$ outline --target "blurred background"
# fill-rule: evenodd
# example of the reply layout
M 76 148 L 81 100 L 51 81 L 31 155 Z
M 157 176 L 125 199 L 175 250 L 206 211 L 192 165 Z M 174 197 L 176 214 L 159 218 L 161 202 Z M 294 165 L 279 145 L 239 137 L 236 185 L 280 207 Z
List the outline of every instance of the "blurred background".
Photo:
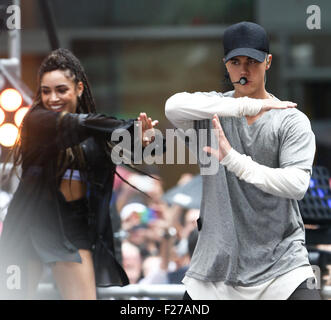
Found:
M 16 113 L 30 104 L 36 88 L 36 76 L 39 65 L 55 44 L 72 50 L 84 66 L 96 101 L 98 112 L 122 118 L 136 118 L 141 111 L 160 121 L 159 128 L 163 133 L 173 125 L 164 116 L 165 101 L 173 94 L 183 91 L 227 91 L 233 89 L 224 78 L 223 49 L 222 39 L 225 28 L 240 21 L 251 21 L 261 24 L 269 34 L 270 50 L 273 55 L 272 65 L 267 74 L 267 90 L 282 100 L 294 101 L 309 118 L 316 136 L 317 148 L 314 165 L 316 170 L 306 197 L 300 204 L 306 227 L 311 263 L 321 268 L 323 284 L 331 286 L 331 191 L 330 187 L 331 157 L 331 40 L 331 0 L 287 0 L 72 0 L 0 0 L 0 94 L 13 85 L 23 96 L 17 99 L 16 109 L 0 116 L 0 121 L 14 122 Z M 131 284 L 180 284 L 189 264 L 197 238 L 196 220 L 199 216 L 199 204 L 201 196 L 201 182 L 197 165 L 188 164 L 188 150 L 185 164 L 163 164 L 144 168 L 151 174 L 161 179 L 155 181 L 120 168 L 121 175 L 149 195 L 148 199 L 117 179 L 115 183 L 113 198 L 110 204 L 116 245 L 116 253 L 129 276 Z M 19 5 L 21 17 L 20 30 L 9 30 L 6 23 L 13 15 L 6 10 L 12 4 Z M 3 123 L 0 129 L 1 160 L 6 152 L 6 143 L 1 141 L 9 137 L 8 130 L 2 130 Z M 12 194 L 4 192 L 0 194 L 0 203 L 8 203 Z M 163 296 L 177 298 L 183 293 L 172 289 Z M 127 296 L 132 297 L 132 291 L 127 291 Z M 162 297 L 160 290 L 155 296 Z M 45 282 L 50 281 L 46 273 Z M 0 99 L 3 107 L 6 101 Z
M 312 14 L 307 13 L 307 9 L 312 3 L 308 0 L 281 0 L 277 1 L 261 0 L 110 0 L 97 0 L 93 2 L 86 0 L 50 0 L 49 4 L 55 24 L 60 46 L 71 49 L 83 63 L 90 81 L 97 104 L 98 111 L 124 118 L 137 116 L 139 112 L 144 111 L 154 118 L 160 121 L 159 129 L 173 128 L 164 115 L 164 106 L 166 99 L 176 92 L 185 91 L 224 91 L 232 89 L 224 80 L 224 74 L 222 38 L 224 29 L 231 24 L 244 20 L 260 23 L 270 35 L 270 49 L 273 56 L 272 66 L 267 75 L 267 90 L 279 98 L 297 102 L 299 108 L 311 119 L 318 146 L 315 163 L 331 168 L 331 145 L 330 132 L 331 110 L 329 106 L 331 99 L 331 64 L 330 55 L 331 43 L 329 39 L 331 31 L 331 2 L 327 0 L 314 2 L 319 6 L 321 15 L 320 28 L 310 30 L 307 26 L 307 20 Z M 36 72 L 41 61 L 49 52 L 51 48 L 46 29 L 45 17 L 37 0 L 25 0 L 20 3 L 22 19 L 21 24 L 21 73 L 23 82 L 34 92 L 36 85 Z M 160 175 L 164 178 L 164 189 L 174 186 L 180 174 L 186 172 L 198 173 L 197 165 L 159 165 Z M 3 29 L 0 35 L 0 58 L 5 58 L 8 54 L 8 33 Z M 0 3 L 5 7 L 13 1 L 1 0 Z M 6 12 L 2 11 L 2 17 L 6 17 Z

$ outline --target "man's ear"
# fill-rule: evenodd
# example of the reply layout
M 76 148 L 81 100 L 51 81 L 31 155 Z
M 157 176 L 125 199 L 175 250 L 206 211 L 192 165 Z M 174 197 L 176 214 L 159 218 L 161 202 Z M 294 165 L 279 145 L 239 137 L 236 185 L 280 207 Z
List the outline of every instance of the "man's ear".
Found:
M 272 54 L 268 54 L 266 60 L 266 70 L 269 70 L 271 65 L 272 59 Z
M 225 58 L 222 59 L 222 60 L 224 64 L 225 69 L 225 73 L 228 74 L 228 70 L 227 70 L 225 62 Z

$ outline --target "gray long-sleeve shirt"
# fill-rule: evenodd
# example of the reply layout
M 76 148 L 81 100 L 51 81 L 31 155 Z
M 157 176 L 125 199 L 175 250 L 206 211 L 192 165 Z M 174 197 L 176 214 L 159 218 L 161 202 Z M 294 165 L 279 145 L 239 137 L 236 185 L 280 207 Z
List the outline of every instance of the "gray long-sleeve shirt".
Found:
M 201 216 L 202 225 L 197 245 L 187 275 L 196 279 L 206 281 L 222 281 L 230 285 L 250 286 L 259 284 L 283 274 L 300 266 L 309 265 L 308 254 L 304 244 L 304 228 L 303 223 L 296 200 L 278 197 L 262 191 L 252 184 L 239 180 L 235 175 L 220 164 L 217 174 L 203 174 L 203 195 L 201 205 Z M 245 117 L 221 117 L 221 124 L 226 137 L 233 148 L 240 153 L 248 155 L 256 162 L 271 168 L 283 168 L 292 166 L 311 172 L 315 149 L 315 139 L 308 119 L 303 113 L 296 109 L 285 109 L 266 112 L 251 125 L 247 124 Z M 195 120 L 194 125 L 195 130 L 212 128 L 210 120 Z M 234 92 L 224 93 L 224 96 L 231 97 Z

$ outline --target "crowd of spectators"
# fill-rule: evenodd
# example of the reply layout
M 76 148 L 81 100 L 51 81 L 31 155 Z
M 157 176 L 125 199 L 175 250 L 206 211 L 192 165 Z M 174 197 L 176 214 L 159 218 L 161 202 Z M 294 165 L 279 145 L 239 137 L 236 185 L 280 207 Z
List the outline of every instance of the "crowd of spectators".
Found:
M 199 209 L 190 209 L 174 204 L 168 203 L 163 199 L 164 191 L 162 180 L 156 173 L 152 174 L 154 178 L 118 167 L 118 173 L 130 183 L 128 184 L 119 179 L 115 179 L 112 212 L 112 220 L 116 219 L 116 213 L 120 219 L 119 228 L 115 232 L 119 241 L 115 241 L 116 245 L 121 247 L 119 258 L 129 278 L 131 284 L 180 284 L 188 267 L 198 237 L 197 222 L 199 215 Z M 177 185 L 185 184 L 194 177 L 190 174 L 185 174 L 178 180 Z M 129 185 L 133 185 L 136 189 Z

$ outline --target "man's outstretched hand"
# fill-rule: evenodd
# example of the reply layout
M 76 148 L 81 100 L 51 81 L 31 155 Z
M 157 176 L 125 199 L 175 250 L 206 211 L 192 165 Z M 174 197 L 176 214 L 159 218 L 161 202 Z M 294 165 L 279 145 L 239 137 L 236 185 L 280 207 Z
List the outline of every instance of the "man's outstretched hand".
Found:
M 263 106 L 261 110 L 261 112 L 264 111 L 268 111 L 272 109 L 282 109 L 293 108 L 297 107 L 297 104 L 290 101 L 282 101 L 270 98 L 271 99 L 263 99 Z

